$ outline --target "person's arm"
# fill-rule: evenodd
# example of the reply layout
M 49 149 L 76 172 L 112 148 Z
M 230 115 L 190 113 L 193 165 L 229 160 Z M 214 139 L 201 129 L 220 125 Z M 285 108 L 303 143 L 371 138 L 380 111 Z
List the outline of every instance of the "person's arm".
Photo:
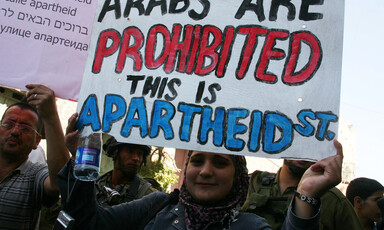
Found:
M 144 198 L 127 203 L 122 204 L 107 208 L 104 208 L 98 205 L 95 196 L 95 183 L 76 180 L 73 175 L 73 163 L 77 145 L 79 131 L 75 129 L 78 116 L 79 114 L 75 113 L 69 118 L 65 136 L 65 143 L 72 155 L 72 160 L 68 162 L 66 166 L 61 170 L 58 176 L 58 181 L 62 197 L 62 209 L 75 219 L 75 225 L 74 229 L 110 230 L 129 229 L 134 229 L 152 212 L 154 207 L 159 203 L 163 202 L 168 195 L 164 193 L 152 193 Z
M 297 192 L 305 196 L 302 200 L 297 196 L 294 197 L 288 211 L 286 219 L 284 223 L 283 229 L 295 229 L 310 230 L 319 229 L 320 207 L 320 197 L 328 190 L 341 182 L 341 176 L 343 155 L 342 146 L 338 141 L 334 141 L 334 145 L 337 150 L 337 154 L 333 156 L 324 159 L 314 164 L 305 172 L 298 185 Z M 317 205 L 311 204 L 306 201 L 305 197 L 310 198 L 314 198 L 319 202 Z
M 73 176 L 73 163 L 71 159 L 59 173 L 58 178 L 58 182 L 61 194 L 62 209 L 76 220 L 73 230 L 83 230 L 87 229 L 96 230 L 118 230 L 135 229 L 154 211 L 152 210 L 169 197 L 169 195 L 164 193 L 158 192 L 152 193 L 140 199 L 106 208 L 101 207 L 97 203 L 95 195 L 95 183 L 93 182 L 76 180 Z
M 338 141 L 334 140 L 334 145 L 337 151 L 337 154 L 324 159 L 315 163 L 305 172 L 298 185 L 297 192 L 306 196 L 310 198 L 314 198 L 320 201 L 320 197 L 327 191 L 341 182 L 341 178 L 343 155 L 342 145 Z M 302 218 L 310 218 L 316 210 L 315 206 L 306 202 L 295 196 L 296 205 L 295 206 L 294 211 L 296 215 Z
M 304 218 L 301 216 L 296 215 L 294 210 L 295 210 L 297 204 L 296 199 L 292 199 L 291 204 L 288 209 L 287 214 L 287 215 L 283 224 L 282 230 L 313 230 L 319 230 L 320 222 L 320 206 L 312 210 L 313 211 L 312 215 L 308 218 Z
M 50 197 L 58 196 L 59 192 L 57 181 L 56 177 L 58 173 L 69 159 L 69 154 L 64 142 L 64 136 L 56 106 L 55 95 L 53 91 L 46 86 L 34 84 L 25 85 L 29 90 L 27 94 L 27 99 L 28 103 L 36 108 L 40 117 L 43 121 L 47 147 L 47 160 L 49 176 L 44 180 L 44 193 Z
M 94 188 L 94 182 L 82 181 L 76 180 L 73 176 L 73 162 L 71 159 L 58 174 L 58 184 L 60 189 L 61 197 L 61 209 L 75 219 L 75 224 L 73 229 L 97 229 L 96 226 L 91 226 L 91 221 L 96 215 L 98 206 L 96 202 Z M 102 226 L 100 226 L 100 229 L 103 229 Z

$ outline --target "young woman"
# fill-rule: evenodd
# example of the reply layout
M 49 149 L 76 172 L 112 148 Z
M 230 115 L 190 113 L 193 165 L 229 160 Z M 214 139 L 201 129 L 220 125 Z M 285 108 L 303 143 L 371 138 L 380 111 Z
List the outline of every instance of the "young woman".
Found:
M 195 151 L 189 151 L 183 184 L 175 203 L 167 202 L 169 195 L 161 192 L 153 193 L 138 200 L 104 209 L 97 205 L 94 194 L 94 182 L 75 181 L 72 175 L 72 165 L 70 161 L 58 176 L 62 199 L 62 209 L 75 219 L 74 229 L 109 229 L 113 230 L 142 229 L 148 230 L 157 229 L 162 230 L 183 229 L 187 230 L 217 229 L 246 230 L 271 229 L 264 219 L 254 214 L 240 212 L 240 208 L 246 198 L 248 186 L 248 176 L 245 158 L 241 156 Z M 341 146 L 338 142 L 334 144 L 338 150 L 338 154 L 318 162 L 311 167 L 304 175 L 298 187 L 298 192 L 309 197 L 315 198 L 320 197 L 322 193 L 341 181 L 341 173 L 342 153 Z M 319 205 L 310 204 L 304 200 L 295 197 L 292 202 L 283 229 L 318 229 Z

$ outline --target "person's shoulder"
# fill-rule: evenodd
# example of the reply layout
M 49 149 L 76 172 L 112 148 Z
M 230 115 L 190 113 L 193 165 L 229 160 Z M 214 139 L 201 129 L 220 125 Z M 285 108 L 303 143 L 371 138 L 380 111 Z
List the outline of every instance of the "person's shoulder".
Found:
M 269 226 L 266 220 L 263 218 L 253 213 L 244 212 L 240 212 L 238 216 L 236 221 L 234 222 L 235 226 L 233 227 L 238 227 L 238 225 L 240 225 L 242 230 L 245 229 L 260 229 Z M 239 228 L 234 228 L 237 229 L 241 229 Z
M 97 180 L 98 181 L 102 180 L 110 176 L 111 174 L 112 176 L 113 170 L 109 170 L 111 171 L 108 171 L 101 175 Z
M 159 182 L 153 178 L 147 177 L 139 177 L 142 184 L 145 184 L 147 183 L 151 186 L 148 186 L 148 188 L 149 192 L 162 191 L 162 188 Z
M 267 173 L 267 171 L 256 170 L 254 171 L 250 174 L 248 175 L 254 175 L 255 176 Z
M 159 191 L 161 192 L 162 191 L 161 186 L 155 179 L 149 178 L 143 178 L 139 176 L 140 184 L 139 191 L 138 189 L 137 197 L 139 198 L 152 193 Z M 152 180 L 149 180 L 150 179 Z
M 254 186 L 254 189 L 259 186 L 268 186 L 266 187 L 272 186 L 274 181 L 275 181 L 277 173 L 274 173 L 266 171 L 261 171 L 257 170 L 250 174 L 250 187 Z
M 112 171 L 114 170 L 111 170 L 107 172 L 100 176 L 96 181 L 96 183 L 100 186 L 108 184 L 107 183 L 107 179 L 112 175 Z
M 354 210 L 352 205 L 346 197 L 340 190 L 335 187 L 326 192 L 321 198 L 321 202 L 324 209 L 327 209 L 332 208 L 330 209 L 337 208 L 335 209 L 341 212 L 343 210 Z
M 256 170 L 250 174 L 249 175 L 253 178 L 260 178 L 271 177 L 275 177 L 276 175 L 277 174 L 273 172 L 265 171 Z
M 42 164 L 37 162 L 34 163 L 28 160 L 20 167 L 21 172 L 22 172 L 27 175 L 36 174 L 40 171 L 44 170 L 48 170 L 48 166 L 46 164 Z
M 335 200 L 335 199 L 340 201 L 342 200 L 346 200 L 346 197 L 345 196 L 338 188 L 334 187 L 330 189 L 320 198 L 323 200 L 330 199 Z

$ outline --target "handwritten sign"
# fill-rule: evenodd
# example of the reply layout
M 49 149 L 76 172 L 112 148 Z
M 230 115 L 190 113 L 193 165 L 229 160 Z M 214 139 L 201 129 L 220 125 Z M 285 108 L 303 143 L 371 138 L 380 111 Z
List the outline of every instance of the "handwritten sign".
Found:
M 2 0 L 0 4 L 0 84 L 21 89 L 25 89 L 25 85 L 31 83 L 40 83 L 48 86 L 54 90 L 57 96 L 66 99 L 70 99 L 77 100 L 79 95 L 82 76 L 86 60 L 94 14 L 98 2 L 94 0 L 73 0 L 69 1 L 49 0 L 42 1 L 32 0 Z
M 228 0 L 214 1 L 201 0 L 139 1 L 117 1 L 107 0 L 99 2 L 79 101 L 79 128 L 87 130 L 109 133 L 120 141 L 170 147 L 225 153 L 277 158 L 321 159 L 334 153 L 332 140 L 336 138 L 339 106 L 344 1 L 253 1 L 249 0 L 235 1 Z

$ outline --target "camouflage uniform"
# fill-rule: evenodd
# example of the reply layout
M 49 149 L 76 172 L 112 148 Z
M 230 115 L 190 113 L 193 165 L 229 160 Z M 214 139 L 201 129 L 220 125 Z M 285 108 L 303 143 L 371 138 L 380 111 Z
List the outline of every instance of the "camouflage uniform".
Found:
M 281 168 L 276 174 L 259 171 L 252 173 L 246 201 L 241 209 L 247 212 L 251 212 L 264 217 L 271 226 L 273 230 L 281 229 L 283 223 L 291 200 L 294 194 L 296 187 L 289 187 L 281 194 L 279 183 L 279 179 Z M 332 188 L 325 193 L 321 198 L 320 230 L 341 230 L 345 229 L 352 230 L 363 230 L 363 229 L 353 207 L 344 195 L 336 188 Z
M 131 201 L 133 200 L 142 198 L 144 196 L 157 191 L 159 191 L 153 188 L 151 183 L 137 175 L 133 181 L 129 183 L 116 186 L 113 190 L 114 190 L 121 195 L 117 199 L 111 200 L 108 196 L 103 187 L 104 186 L 111 188 L 112 171 L 109 171 L 99 178 L 96 183 L 97 187 L 97 200 L 100 205 L 105 206 L 111 206 L 122 203 Z

